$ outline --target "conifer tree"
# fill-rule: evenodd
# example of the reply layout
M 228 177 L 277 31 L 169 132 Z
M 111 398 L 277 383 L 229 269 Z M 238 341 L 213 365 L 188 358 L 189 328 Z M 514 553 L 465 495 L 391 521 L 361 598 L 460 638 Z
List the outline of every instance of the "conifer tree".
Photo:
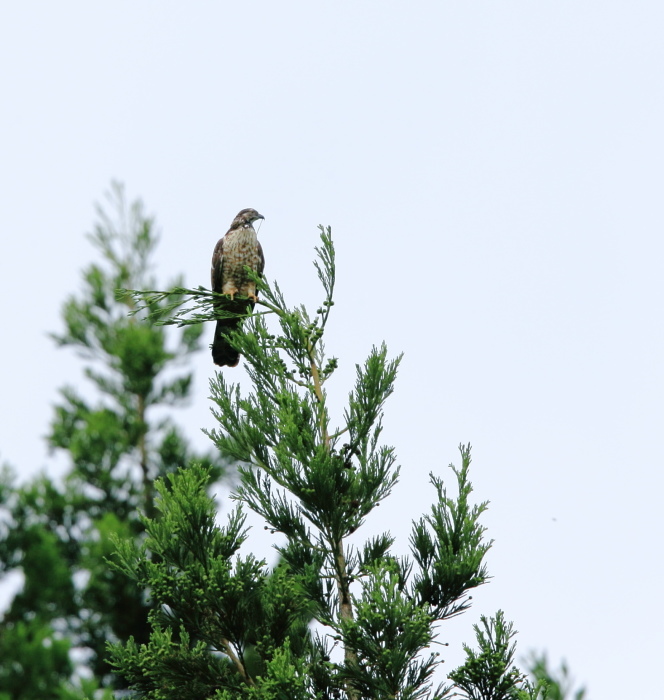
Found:
M 190 326 L 181 331 L 169 330 L 139 316 L 127 316 L 134 304 L 131 296 L 115 297 L 120 287 L 149 288 L 156 284 L 150 272 L 157 239 L 153 218 L 146 215 L 140 200 L 127 206 L 122 186 L 114 184 L 108 196 L 108 207 L 97 207 L 97 224 L 89 238 L 102 258 L 84 271 L 82 293 L 68 299 L 63 308 L 64 331 L 53 336 L 58 346 L 74 348 L 86 361 L 87 390 L 72 386 L 64 387 L 47 437 L 50 447 L 66 452 L 71 463 L 62 484 L 43 474 L 20 486 L 9 472 L 5 471 L 0 490 L 5 515 L 0 532 L 0 575 L 20 568 L 25 582 L 3 617 L 0 632 L 0 699 L 90 697 L 97 687 L 113 685 L 116 681 L 105 658 L 105 642 L 129 639 L 149 640 L 148 607 L 145 592 L 110 568 L 104 559 L 112 554 L 111 535 L 138 541 L 145 535 L 139 513 L 153 514 L 154 482 L 194 459 L 205 465 L 212 480 L 220 478 L 222 461 L 216 456 L 195 454 L 170 417 L 171 409 L 188 401 L 193 376 L 186 366 L 187 357 L 198 350 L 202 326 Z
M 470 608 L 470 592 L 489 579 L 484 559 L 490 545 L 480 520 L 487 503 L 471 503 L 470 446 L 461 446 L 461 466 L 451 468 L 452 494 L 446 477 L 431 474 L 431 508 L 413 521 L 409 558 L 394 555 L 391 533 L 361 538 L 367 516 L 390 494 L 399 474 L 394 448 L 381 444 L 383 409 L 393 389 L 400 357 L 390 358 L 384 345 L 375 347 L 357 370 L 343 415 L 331 416 L 326 391 L 337 367 L 337 359 L 326 355 L 323 341 L 333 304 L 335 265 L 330 229 L 322 230 L 316 266 L 325 297 L 314 314 L 303 306 L 289 307 L 278 286 L 257 278 L 260 313 L 247 314 L 243 328 L 232 335 L 233 345 L 242 353 L 252 388 L 245 392 L 219 372 L 210 383 L 217 427 L 208 433 L 222 455 L 237 463 L 241 482 L 233 496 L 236 506 L 219 525 L 216 505 L 206 492 L 210 476 L 207 467 L 193 464 L 157 481 L 156 515 L 143 517 L 147 537 L 142 544 L 118 538 L 115 568 L 153 596 L 150 641 L 109 645 L 111 661 L 139 697 L 155 700 L 250 699 L 260 700 L 469 698 L 487 700 L 541 698 L 542 684 L 533 687 L 513 666 L 512 628 L 500 612 L 477 631 L 478 653 L 467 648 L 467 662 L 449 676 L 451 683 L 434 686 L 434 673 L 442 659 L 436 645 L 436 626 Z M 202 289 L 176 291 L 195 303 L 178 309 L 183 299 L 174 299 L 163 322 L 190 324 L 215 318 L 214 294 Z M 251 534 L 244 523 L 247 508 L 258 514 L 275 537 L 280 564 L 270 567 L 244 547 Z M 136 294 L 147 306 L 167 301 L 169 293 Z

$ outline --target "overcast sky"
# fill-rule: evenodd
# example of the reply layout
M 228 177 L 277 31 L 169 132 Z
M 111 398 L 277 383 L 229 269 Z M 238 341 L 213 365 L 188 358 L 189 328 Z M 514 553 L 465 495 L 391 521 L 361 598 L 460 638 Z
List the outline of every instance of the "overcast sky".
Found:
M 501 608 L 519 631 L 519 651 L 546 650 L 555 664 L 565 657 L 577 679 L 589 688 L 589 700 L 653 697 L 653 671 L 662 665 L 662 609 L 663 365 L 664 5 L 661 1 L 341 2 L 6 2 L 0 10 L 0 279 L 3 285 L 0 459 L 26 475 L 59 468 L 44 444 L 59 386 L 81 382 L 81 363 L 70 351 L 56 349 L 46 333 L 61 330 L 60 308 L 67 296 L 80 290 L 80 272 L 97 254 L 83 236 L 94 224 L 94 208 L 113 178 L 125 182 L 129 198 L 141 197 L 162 231 L 156 273 L 164 281 L 182 272 L 188 285 L 208 284 L 211 250 L 239 209 L 253 206 L 267 217 L 260 230 L 268 278 L 277 279 L 291 301 L 316 307 L 321 297 L 311 263 L 319 223 L 332 226 L 338 257 L 338 294 L 327 348 L 341 360 L 338 378 L 329 391 L 339 404 L 352 384 L 354 366 L 384 339 L 392 354 L 406 353 L 395 391 L 387 406 L 385 440 L 396 448 L 403 475 L 395 494 L 367 524 L 368 535 L 389 527 L 404 552 L 411 519 L 420 515 L 434 495 L 427 485 L 430 470 L 447 476 L 459 443 L 473 443 L 475 495 L 492 503 L 484 521 L 495 544 L 487 558 L 492 582 L 475 593 L 473 610 L 440 630 L 449 670 L 462 661 L 461 641 L 473 642 L 471 624 Z M 197 445 L 208 447 L 200 427 L 212 427 L 207 383 L 214 370 L 207 351 L 197 356 L 194 405 L 176 416 Z

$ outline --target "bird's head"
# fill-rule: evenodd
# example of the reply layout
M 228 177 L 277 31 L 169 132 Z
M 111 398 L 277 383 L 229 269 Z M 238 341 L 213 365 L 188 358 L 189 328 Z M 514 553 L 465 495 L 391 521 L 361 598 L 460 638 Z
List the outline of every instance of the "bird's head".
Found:
M 259 219 L 263 219 L 265 218 L 254 209 L 248 208 L 240 211 L 232 222 L 230 229 L 245 228 L 251 226 L 253 222 Z

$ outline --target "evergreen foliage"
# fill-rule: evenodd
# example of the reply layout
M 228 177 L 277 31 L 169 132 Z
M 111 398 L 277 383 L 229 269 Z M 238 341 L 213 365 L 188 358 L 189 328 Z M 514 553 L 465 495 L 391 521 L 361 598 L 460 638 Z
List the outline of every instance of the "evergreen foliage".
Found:
M 335 278 L 334 252 L 330 230 L 322 229 L 316 265 L 325 298 L 314 314 L 302 306 L 289 308 L 279 288 L 256 277 L 263 312 L 248 316 L 231 341 L 243 355 L 251 386 L 248 392 L 219 373 L 210 383 L 217 427 L 209 434 L 222 455 L 237 462 L 241 481 L 233 496 L 237 504 L 221 526 L 215 519 L 216 508 L 206 491 L 210 476 L 206 466 L 190 466 L 157 481 L 157 514 L 142 518 L 148 535 L 143 543 L 118 539 L 114 567 L 140 588 L 149 590 L 155 605 L 150 615 L 152 630 L 148 643 L 110 644 L 111 662 L 141 698 L 179 700 L 248 698 L 266 700 L 393 698 L 403 699 L 464 697 L 491 700 L 537 698 L 541 687 L 532 687 L 513 667 L 512 629 L 500 612 L 478 632 L 479 654 L 467 650 L 467 663 L 449 676 L 455 685 L 434 687 L 433 675 L 441 660 L 435 650 L 436 625 L 469 609 L 469 592 L 489 579 L 483 558 L 491 545 L 479 520 L 487 503 L 471 504 L 470 447 L 461 446 L 461 468 L 451 468 L 457 496 L 450 495 L 443 477 L 432 475 L 432 509 L 413 523 L 409 558 L 392 554 L 393 537 L 388 533 L 361 540 L 361 530 L 372 510 L 390 495 L 399 473 L 394 449 L 381 443 L 383 409 L 393 389 L 400 358 L 390 358 L 384 345 L 375 348 L 358 368 L 341 420 L 331 417 L 326 388 L 337 367 L 337 359 L 326 355 L 323 340 L 332 306 Z M 203 290 L 181 290 L 169 306 L 169 293 L 134 294 L 139 309 L 163 302 L 170 316 L 158 322 L 186 324 L 215 318 L 214 294 Z M 278 538 L 279 565 L 272 568 L 246 551 L 245 508 L 255 511 Z M 183 310 L 185 298 L 194 304 Z
M 513 664 L 516 645 L 512 640 L 515 634 L 512 623 L 505 621 L 503 611 L 498 611 L 495 618 L 481 617 L 481 625 L 474 625 L 479 652 L 464 644 L 466 663 L 451 673 L 449 677 L 461 692 L 454 695 L 468 700 L 544 700 L 547 696 L 547 683 L 538 678 L 533 686 Z
M 168 414 L 172 408 L 188 401 L 193 377 L 184 365 L 193 352 L 198 351 L 202 326 L 190 326 L 180 331 L 169 331 L 145 318 L 145 311 L 129 318 L 134 299 L 126 295 L 116 298 L 118 287 L 144 289 L 156 285 L 150 270 L 157 239 L 153 218 L 146 215 L 140 201 L 127 206 L 121 185 L 114 184 L 108 196 L 108 210 L 97 207 L 97 223 L 89 238 L 100 254 L 100 261 L 84 270 L 82 293 L 67 300 L 63 308 L 64 330 L 52 336 L 59 346 L 74 348 L 87 361 L 84 372 L 89 382 L 84 392 L 73 386 L 63 388 L 47 438 L 51 448 L 65 451 L 71 463 L 62 484 L 42 475 L 21 486 L 7 469 L 0 485 L 3 518 L 0 527 L 0 575 L 21 570 L 25 581 L 4 615 L 0 629 L 0 699 L 91 697 L 96 687 L 118 684 L 105 658 L 105 642 L 132 638 L 145 643 L 149 637 L 147 594 L 108 566 L 105 559 L 113 554 L 112 536 L 139 542 L 145 531 L 138 512 L 153 513 L 155 479 L 167 475 L 192 459 L 205 464 L 211 479 L 219 479 L 223 464 L 217 456 L 194 454 Z
M 529 658 L 527 666 L 530 674 L 533 678 L 546 684 L 547 688 L 547 700 L 583 700 L 586 696 L 586 689 L 582 687 L 576 690 L 573 689 L 574 683 L 571 677 L 567 664 L 563 661 L 559 669 L 554 671 L 550 670 L 546 654 L 540 654 L 532 653 Z

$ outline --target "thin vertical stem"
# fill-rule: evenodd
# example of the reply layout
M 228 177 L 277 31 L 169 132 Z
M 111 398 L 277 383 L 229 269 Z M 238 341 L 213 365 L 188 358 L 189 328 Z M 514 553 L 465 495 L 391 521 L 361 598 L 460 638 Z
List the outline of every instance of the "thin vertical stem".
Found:
M 322 383 L 320 379 L 320 374 L 314 358 L 310 355 L 310 364 L 311 372 L 314 383 L 314 391 L 320 407 L 320 429 L 324 444 L 329 453 L 330 448 L 330 439 L 325 418 L 325 398 L 322 389 Z
M 350 583 L 347 571 L 347 566 L 342 537 L 333 543 L 334 567 L 336 574 L 340 621 L 351 621 L 355 618 L 350 593 Z M 308 350 L 314 393 L 319 406 L 319 423 L 322 438 L 327 451 L 331 451 L 331 443 L 326 418 L 325 399 L 319 370 L 311 343 L 308 343 Z M 358 659 L 355 650 L 344 644 L 344 659 L 347 666 L 352 667 L 357 665 Z M 346 690 L 349 700 L 359 700 L 360 696 L 351 685 L 347 684 Z
M 145 425 L 146 427 L 145 414 L 145 396 L 138 393 L 138 408 L 137 406 L 138 419 L 141 431 L 138 441 L 139 456 L 142 475 L 144 504 L 146 517 L 154 517 L 153 491 L 153 483 L 149 473 L 149 465 Z

